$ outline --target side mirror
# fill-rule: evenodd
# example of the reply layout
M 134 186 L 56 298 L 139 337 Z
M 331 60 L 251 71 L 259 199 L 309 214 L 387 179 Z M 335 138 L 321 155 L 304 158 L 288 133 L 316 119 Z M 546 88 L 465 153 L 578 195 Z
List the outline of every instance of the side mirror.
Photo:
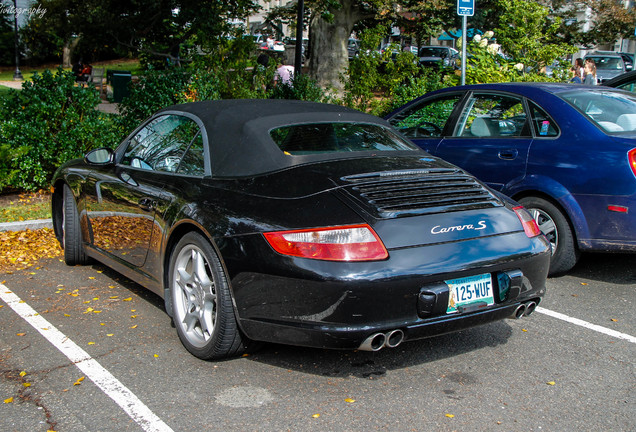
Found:
M 114 152 L 109 148 L 99 148 L 93 150 L 89 152 L 85 155 L 84 159 L 88 164 L 93 165 L 103 166 L 108 165 L 114 163 Z

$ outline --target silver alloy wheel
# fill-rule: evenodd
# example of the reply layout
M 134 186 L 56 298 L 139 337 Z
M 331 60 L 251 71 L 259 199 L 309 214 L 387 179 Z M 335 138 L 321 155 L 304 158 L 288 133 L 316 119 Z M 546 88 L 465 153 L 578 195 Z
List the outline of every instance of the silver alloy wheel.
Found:
M 217 319 L 217 298 L 215 286 L 210 264 L 203 251 L 193 244 L 187 244 L 179 253 L 176 259 L 173 274 L 173 288 L 175 292 L 175 325 L 179 326 L 190 344 L 199 348 L 203 348 L 213 335 Z
M 540 229 L 542 233 L 546 236 L 550 243 L 551 247 L 551 252 L 553 256 L 557 249 L 559 241 L 559 237 L 555 222 L 549 214 L 544 211 L 540 209 L 534 208 L 527 208 L 526 210 L 528 211 L 536 222 Z

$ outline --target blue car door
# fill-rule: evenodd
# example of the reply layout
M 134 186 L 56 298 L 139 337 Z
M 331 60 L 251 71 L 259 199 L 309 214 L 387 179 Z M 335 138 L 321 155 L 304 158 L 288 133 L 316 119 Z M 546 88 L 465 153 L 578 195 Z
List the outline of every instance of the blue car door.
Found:
M 487 92 L 489 93 L 472 93 L 463 105 L 451 132 L 440 141 L 435 149 L 430 149 L 431 153 L 464 169 L 494 189 L 501 191 L 506 189 L 507 185 L 513 184 L 524 178 L 529 149 L 533 139 L 531 124 L 523 98 L 512 95 Z

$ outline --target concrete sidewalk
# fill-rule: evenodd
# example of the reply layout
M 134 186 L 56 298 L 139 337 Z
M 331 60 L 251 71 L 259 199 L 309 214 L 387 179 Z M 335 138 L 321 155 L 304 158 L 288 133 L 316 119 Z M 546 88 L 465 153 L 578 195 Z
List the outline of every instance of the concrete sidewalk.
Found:
M 39 219 L 37 220 L 31 220 L 14 222 L 10 222 L 0 223 L 0 232 L 5 231 L 22 231 L 27 229 L 31 230 L 35 230 L 43 228 L 51 228 L 53 227 L 51 219 Z

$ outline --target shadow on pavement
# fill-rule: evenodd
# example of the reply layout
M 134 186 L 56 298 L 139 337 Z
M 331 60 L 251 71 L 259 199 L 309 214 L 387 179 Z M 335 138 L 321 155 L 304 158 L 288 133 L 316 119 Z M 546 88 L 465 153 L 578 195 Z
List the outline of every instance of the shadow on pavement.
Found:
M 587 253 L 582 255 L 578 263 L 571 271 L 566 274 L 568 276 L 577 277 L 591 280 L 623 285 L 636 283 L 636 254 L 606 253 Z

